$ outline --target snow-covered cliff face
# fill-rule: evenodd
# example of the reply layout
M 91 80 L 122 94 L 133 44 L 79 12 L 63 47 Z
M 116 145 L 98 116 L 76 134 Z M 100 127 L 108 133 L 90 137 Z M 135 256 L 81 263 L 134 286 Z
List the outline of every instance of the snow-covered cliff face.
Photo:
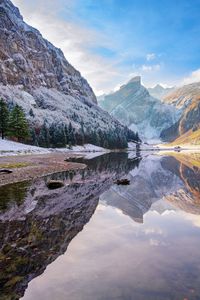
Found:
M 43 38 L 39 31 L 26 24 L 23 20 L 18 9 L 14 6 L 10 0 L 0 0 L 0 96 L 8 102 L 11 106 L 17 103 L 23 108 L 31 125 L 38 129 L 45 123 L 49 127 L 53 123 L 59 126 L 71 122 L 72 126 L 76 132 L 83 130 L 90 136 L 90 130 L 94 131 L 101 130 L 102 136 L 118 129 L 118 133 L 124 139 L 126 129 L 116 120 L 107 113 L 97 106 L 97 100 L 91 88 L 85 79 L 81 76 L 79 72 L 72 67 L 65 58 L 61 50 L 55 47 L 49 42 Z
M 141 85 L 141 78 L 137 76 L 124 85 L 117 91 L 104 97 L 104 99 L 98 104 L 103 108 L 109 112 L 123 124 L 127 125 L 133 130 L 138 131 L 140 135 L 143 139 L 159 139 L 161 131 L 169 127 L 176 122 L 179 118 L 181 110 L 177 108 L 173 105 L 163 103 L 159 100 L 151 96 L 148 91 L 145 87 Z

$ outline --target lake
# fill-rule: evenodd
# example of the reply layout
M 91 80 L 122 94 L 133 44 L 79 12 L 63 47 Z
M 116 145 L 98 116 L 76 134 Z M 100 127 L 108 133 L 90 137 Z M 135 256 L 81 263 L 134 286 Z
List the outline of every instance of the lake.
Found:
M 75 161 L 87 163 L 87 169 L 80 171 L 63 172 L 29 182 L 8 185 L 0 188 L 0 299 L 7 300 L 21 299 L 26 300 L 106 300 L 110 299 L 141 300 L 185 300 L 200 299 L 200 154 L 173 153 L 164 155 L 144 153 L 136 156 L 134 152 L 126 152 L 108 154 L 86 160 L 80 158 Z M 49 179 L 64 180 L 65 187 L 55 190 L 48 190 L 46 184 Z M 114 181 L 121 178 L 128 178 L 131 185 L 124 186 L 115 184 Z

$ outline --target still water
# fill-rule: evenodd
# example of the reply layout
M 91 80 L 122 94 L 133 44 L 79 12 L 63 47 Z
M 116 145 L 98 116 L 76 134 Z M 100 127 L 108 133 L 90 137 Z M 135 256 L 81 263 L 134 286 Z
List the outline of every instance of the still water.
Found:
M 169 300 L 173 299 L 182 300 L 200 299 L 200 154 L 172 154 L 171 156 L 145 155 L 138 157 L 125 153 L 112 153 L 85 161 L 88 166 L 86 170 L 56 174 L 52 176 L 21 184 L 10 185 L 0 189 L 0 299 L 9 300 L 19 299 L 28 300 L 106 300 L 110 299 L 141 300 Z M 65 180 L 66 187 L 56 190 L 47 190 L 46 183 L 50 178 Z M 130 178 L 130 186 L 120 186 L 112 182 L 120 178 Z

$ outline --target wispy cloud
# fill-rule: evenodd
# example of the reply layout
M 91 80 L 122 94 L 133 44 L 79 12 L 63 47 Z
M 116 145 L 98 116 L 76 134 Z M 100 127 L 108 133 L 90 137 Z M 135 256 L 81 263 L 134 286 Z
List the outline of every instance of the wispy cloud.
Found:
M 142 65 L 141 69 L 143 72 L 147 72 L 158 71 L 160 70 L 161 66 L 160 64 L 156 64 L 154 65 Z
M 146 60 L 149 61 L 154 60 L 156 58 L 156 54 L 154 53 L 150 53 L 146 55 Z
M 198 69 L 192 72 L 186 77 L 182 80 L 181 84 L 189 84 L 195 82 L 200 82 L 200 69 Z

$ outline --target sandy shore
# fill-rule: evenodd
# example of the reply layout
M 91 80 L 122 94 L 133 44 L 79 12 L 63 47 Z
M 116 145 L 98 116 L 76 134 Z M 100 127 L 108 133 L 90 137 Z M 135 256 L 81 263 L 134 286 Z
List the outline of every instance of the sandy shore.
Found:
M 67 162 L 63 161 L 68 157 L 69 159 L 69 153 L 66 154 L 62 153 L 49 153 L 51 154 L 31 155 L 24 155 L 5 157 L 0 157 L 0 169 L 9 169 L 13 171 L 11 174 L 0 173 L 0 186 L 11 183 L 25 181 L 44 176 L 49 174 L 71 170 L 75 170 L 82 169 L 86 167 L 86 165 L 78 163 Z M 74 153 L 73 156 L 74 158 Z

